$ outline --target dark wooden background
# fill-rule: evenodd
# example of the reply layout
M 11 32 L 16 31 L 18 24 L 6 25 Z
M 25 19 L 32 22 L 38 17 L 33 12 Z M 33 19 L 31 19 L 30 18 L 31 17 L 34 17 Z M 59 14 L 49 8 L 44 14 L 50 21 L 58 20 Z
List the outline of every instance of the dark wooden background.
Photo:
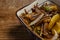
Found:
M 0 0 L 0 40 L 34 40 L 34 38 L 30 35 L 29 34 L 24 27 L 24 25 L 23 27 L 17 18 L 15 14 L 17 10 L 28 4 L 32 3 L 34 0 Z

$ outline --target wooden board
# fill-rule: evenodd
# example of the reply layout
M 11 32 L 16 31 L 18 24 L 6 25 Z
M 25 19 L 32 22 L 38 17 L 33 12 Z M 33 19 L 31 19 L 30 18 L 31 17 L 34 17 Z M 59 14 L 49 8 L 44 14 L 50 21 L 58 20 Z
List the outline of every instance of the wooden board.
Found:
M 0 0 L 0 40 L 18 40 L 16 39 L 21 40 L 33 40 L 33 37 L 29 35 L 30 34 L 26 31 L 27 30 L 23 28 L 25 27 L 19 25 L 21 24 L 20 23 L 18 19 L 17 19 L 15 14 L 17 10 L 28 4 L 33 2 L 35 0 Z

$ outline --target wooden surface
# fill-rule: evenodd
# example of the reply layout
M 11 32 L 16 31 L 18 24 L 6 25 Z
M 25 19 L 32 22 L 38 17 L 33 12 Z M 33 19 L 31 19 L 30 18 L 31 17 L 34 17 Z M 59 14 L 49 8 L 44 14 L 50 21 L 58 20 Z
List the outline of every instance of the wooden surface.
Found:
M 19 20 L 17 19 L 15 14 L 17 10 L 28 4 L 33 2 L 35 0 L 0 0 L 0 40 L 33 40 L 32 35 L 31 37 L 27 31 L 26 31 L 24 27 L 20 25 Z

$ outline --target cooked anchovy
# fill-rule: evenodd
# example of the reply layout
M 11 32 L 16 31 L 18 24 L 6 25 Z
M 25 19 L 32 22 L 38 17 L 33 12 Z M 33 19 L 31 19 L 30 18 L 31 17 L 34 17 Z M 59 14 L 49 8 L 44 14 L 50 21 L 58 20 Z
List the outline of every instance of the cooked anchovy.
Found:
M 56 40 L 58 38 L 58 34 L 54 29 L 55 34 L 52 38 L 51 40 Z
M 25 13 L 28 14 L 28 13 L 25 8 Z
M 40 21 L 40 19 L 45 15 L 43 13 L 40 15 L 39 16 L 37 19 L 30 23 L 30 27 L 31 26 L 35 24 L 39 21 Z
M 43 30 L 43 25 L 42 23 L 41 29 L 40 36 L 42 36 L 44 29 Z

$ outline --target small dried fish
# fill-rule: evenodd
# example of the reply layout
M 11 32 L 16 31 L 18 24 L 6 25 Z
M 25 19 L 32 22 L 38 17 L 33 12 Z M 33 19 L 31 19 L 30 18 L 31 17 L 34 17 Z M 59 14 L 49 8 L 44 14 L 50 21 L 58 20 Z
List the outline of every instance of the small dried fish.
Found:
M 30 27 L 31 26 L 35 24 L 39 21 L 40 21 L 40 19 L 45 15 L 43 13 L 40 15 L 39 16 L 37 19 L 30 23 Z
M 58 34 L 54 29 L 55 35 L 50 39 L 52 40 L 56 40 L 58 38 Z
M 27 15 L 29 13 L 25 10 L 27 9 L 24 10 Z

